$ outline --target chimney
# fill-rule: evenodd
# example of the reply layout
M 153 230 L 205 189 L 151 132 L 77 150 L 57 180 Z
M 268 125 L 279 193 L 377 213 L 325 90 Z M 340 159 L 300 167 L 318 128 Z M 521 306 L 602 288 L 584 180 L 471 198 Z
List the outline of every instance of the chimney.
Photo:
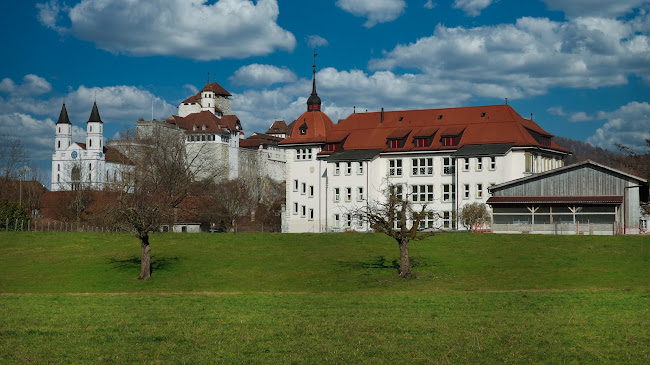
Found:
M 383 123 L 384 119 L 384 109 L 382 106 L 381 111 L 381 123 Z

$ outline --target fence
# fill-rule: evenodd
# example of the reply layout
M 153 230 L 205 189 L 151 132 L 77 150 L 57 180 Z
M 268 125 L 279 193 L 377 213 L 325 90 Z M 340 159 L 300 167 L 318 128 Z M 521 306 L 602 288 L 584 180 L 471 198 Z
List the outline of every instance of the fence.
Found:
M 118 229 L 110 229 L 103 227 L 99 227 L 81 223 L 71 222 L 46 221 L 38 220 L 17 220 L 11 221 L 8 217 L 0 227 L 0 231 L 37 232 L 115 232 L 120 230 Z

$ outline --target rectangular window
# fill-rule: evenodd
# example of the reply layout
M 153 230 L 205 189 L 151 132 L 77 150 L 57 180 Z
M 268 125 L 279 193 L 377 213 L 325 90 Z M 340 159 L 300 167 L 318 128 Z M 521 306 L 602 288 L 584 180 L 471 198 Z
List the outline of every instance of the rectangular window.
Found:
M 392 185 L 390 186 L 391 192 L 391 194 L 394 194 L 395 198 L 399 200 L 402 200 L 403 198 L 403 186 L 398 184 L 399 185 Z
M 476 187 L 476 198 L 480 198 L 479 199 L 483 197 L 483 184 L 477 184 Z
M 428 138 L 416 138 L 415 137 L 414 142 L 415 147 L 428 147 L 429 143 Z
M 401 144 L 402 140 L 396 139 L 390 139 L 388 145 L 389 143 L 389 148 L 398 148 L 402 147 Z
M 419 224 L 419 228 L 422 229 L 429 229 L 434 228 L 434 226 L 436 215 L 432 212 L 425 212 L 423 218 L 422 216 Z
M 306 194 L 306 185 L 307 187 L 306 183 L 301 183 L 301 194 L 304 195 Z
M 452 137 L 443 137 L 442 140 L 442 145 L 445 146 L 453 146 L 457 145 L 458 139 L 457 135 Z
M 444 211 L 443 214 L 443 228 L 451 228 L 451 212 L 449 211 Z
M 470 167 L 470 162 L 469 158 L 464 158 L 463 161 L 463 171 L 469 171 Z
M 453 200 L 454 199 L 455 191 L 455 185 L 449 184 L 444 184 L 443 187 L 443 202 L 449 202 Z
M 525 152 L 525 172 L 533 172 L 532 165 L 532 154 L 529 152 Z
M 345 174 L 347 175 L 351 175 L 352 171 L 352 162 L 347 162 L 346 165 L 346 170 Z
M 446 175 L 450 175 L 455 173 L 455 159 L 450 157 L 447 157 L 443 158 L 443 174 Z
M 339 148 L 339 144 L 337 143 L 330 143 L 325 145 L 325 151 L 337 151 Z
M 346 228 L 351 228 L 352 224 L 352 214 L 346 214 Z
M 478 171 L 482 171 L 483 167 L 483 161 L 482 157 L 478 157 L 476 161 L 476 170 Z
M 358 168 L 357 173 L 358 175 L 362 175 L 364 172 L 363 162 L 360 161 L 358 164 Z
M 433 158 L 411 158 L 412 164 L 412 175 L 417 176 L 428 176 L 433 175 Z
M 468 184 L 464 184 L 463 198 L 465 199 L 469 199 L 470 197 L 470 185 Z
M 350 187 L 346 188 L 346 195 L 345 197 L 347 202 L 350 202 L 352 199 L 352 188 L 348 188 Z
M 336 187 L 334 189 L 334 201 L 336 202 L 340 201 L 340 188 Z
M 490 162 L 489 169 L 491 170 L 495 170 L 496 168 L 496 157 L 490 157 Z
M 340 214 L 334 214 L 334 227 L 336 228 L 340 228 Z
M 411 198 L 413 202 L 431 202 L 434 200 L 433 185 L 411 185 Z
M 365 199 L 364 192 L 364 188 L 362 187 L 358 187 L 357 190 L 357 200 L 359 201 L 363 201 Z
M 311 199 L 314 195 L 314 186 L 312 185 L 310 186 L 309 187 L 309 195 L 308 195 Z
M 299 182 L 298 180 L 294 180 L 293 189 L 294 192 L 297 192 L 299 188 Z
M 388 176 L 391 177 L 398 176 L 402 176 L 402 160 L 400 159 L 391 159 L 389 160 L 388 161 L 389 165 Z
M 296 202 L 294 203 L 293 204 L 293 214 L 297 215 L 298 214 L 299 206 L 298 208 L 298 203 Z
M 314 211 L 311 207 L 309 210 L 309 214 L 308 218 L 309 220 L 313 220 L 314 218 Z
M 301 207 L 301 216 L 303 219 L 306 215 L 306 207 L 307 206 L 303 205 Z
M 341 163 L 338 162 L 334 163 L 334 175 L 340 175 L 340 164 Z

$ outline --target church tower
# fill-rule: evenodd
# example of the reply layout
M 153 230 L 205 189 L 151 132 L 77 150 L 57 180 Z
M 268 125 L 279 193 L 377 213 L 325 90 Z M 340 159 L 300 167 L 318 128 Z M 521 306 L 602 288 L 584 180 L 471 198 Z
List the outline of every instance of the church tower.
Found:
M 95 157 L 95 155 L 101 155 L 103 148 L 103 123 L 99 114 L 96 102 L 94 102 L 92 110 L 88 121 L 87 122 L 86 151 L 87 150 L 90 156 Z
M 72 141 L 72 126 L 70 121 L 68 115 L 66 107 L 64 102 L 61 110 L 60 115 L 56 124 L 55 141 L 55 151 L 61 151 L 67 149 L 71 145 Z
M 321 111 L 321 100 L 316 91 L 316 69 L 315 58 L 317 54 L 315 52 L 314 56 L 313 73 L 313 85 L 312 92 L 310 96 L 307 101 L 307 105 L 308 109 L 309 112 L 316 111 Z

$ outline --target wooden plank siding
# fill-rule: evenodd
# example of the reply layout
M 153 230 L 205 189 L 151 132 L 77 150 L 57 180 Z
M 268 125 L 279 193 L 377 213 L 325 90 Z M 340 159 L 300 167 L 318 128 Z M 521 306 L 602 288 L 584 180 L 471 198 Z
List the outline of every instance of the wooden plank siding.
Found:
M 610 170 L 604 169 L 598 166 L 590 165 L 585 165 L 574 168 L 561 171 L 556 174 L 545 174 L 537 178 L 533 178 L 511 184 L 507 186 L 492 189 L 492 196 L 588 196 L 611 195 L 624 195 L 624 187 L 636 184 L 638 182 Z

